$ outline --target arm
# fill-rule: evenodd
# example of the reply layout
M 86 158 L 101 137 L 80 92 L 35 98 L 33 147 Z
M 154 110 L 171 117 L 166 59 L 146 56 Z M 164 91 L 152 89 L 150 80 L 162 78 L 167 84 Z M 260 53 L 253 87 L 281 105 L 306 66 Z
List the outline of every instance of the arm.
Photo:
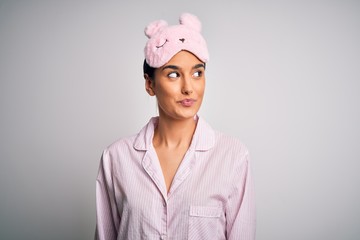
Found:
M 97 179 L 96 182 L 96 221 L 95 240 L 115 240 L 117 237 L 117 231 L 120 219 L 117 210 L 115 201 L 114 192 L 112 181 L 111 170 L 111 164 L 108 157 L 108 154 L 105 150 L 102 156 Z
M 234 189 L 229 199 L 226 210 L 226 216 L 227 220 L 226 233 L 228 240 L 255 240 L 256 221 L 255 200 L 254 188 L 251 173 L 249 154 L 247 152 L 244 157 L 245 158 L 240 167 L 236 171 L 233 184 Z

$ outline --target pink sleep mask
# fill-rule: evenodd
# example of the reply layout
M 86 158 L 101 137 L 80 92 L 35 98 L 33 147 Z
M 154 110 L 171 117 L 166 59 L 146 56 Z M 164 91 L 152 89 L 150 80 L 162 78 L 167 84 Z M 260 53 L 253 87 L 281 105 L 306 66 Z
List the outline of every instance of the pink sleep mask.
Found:
M 179 25 L 168 26 L 167 22 L 163 20 L 158 20 L 151 23 L 145 28 L 145 35 L 149 38 L 144 49 L 146 62 L 152 67 L 157 68 L 162 66 L 168 62 L 175 54 L 182 50 L 186 50 L 192 53 L 202 61 L 206 63 L 209 59 L 209 55 L 206 42 L 201 34 L 201 23 L 197 17 L 188 13 L 183 13 L 179 19 Z

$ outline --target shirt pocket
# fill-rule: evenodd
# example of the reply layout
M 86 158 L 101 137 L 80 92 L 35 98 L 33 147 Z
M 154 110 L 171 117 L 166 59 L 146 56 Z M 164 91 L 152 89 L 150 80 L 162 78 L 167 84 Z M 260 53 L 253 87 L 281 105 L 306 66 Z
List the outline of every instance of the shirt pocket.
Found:
M 210 206 L 190 206 L 189 219 L 189 226 L 188 239 L 194 240 L 201 239 L 223 239 L 218 237 L 220 235 L 221 223 L 220 218 L 223 212 L 222 207 Z

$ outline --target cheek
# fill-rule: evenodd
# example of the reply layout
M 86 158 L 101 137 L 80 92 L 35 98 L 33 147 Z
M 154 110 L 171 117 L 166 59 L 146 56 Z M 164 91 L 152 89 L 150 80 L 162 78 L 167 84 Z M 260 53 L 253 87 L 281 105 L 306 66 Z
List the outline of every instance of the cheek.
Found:
M 175 89 L 168 86 L 162 86 L 157 89 L 156 96 L 158 101 L 163 102 L 166 104 L 169 103 L 170 99 L 174 98 L 176 95 L 176 91 Z
M 168 82 L 164 84 L 158 87 L 160 87 L 159 91 L 160 90 L 164 96 L 173 96 L 171 97 L 177 96 L 180 92 L 181 94 L 181 89 L 182 85 L 177 82 Z
M 200 83 L 195 86 L 196 87 L 196 91 L 199 95 L 200 96 L 204 95 L 205 87 L 205 83 L 204 81 Z

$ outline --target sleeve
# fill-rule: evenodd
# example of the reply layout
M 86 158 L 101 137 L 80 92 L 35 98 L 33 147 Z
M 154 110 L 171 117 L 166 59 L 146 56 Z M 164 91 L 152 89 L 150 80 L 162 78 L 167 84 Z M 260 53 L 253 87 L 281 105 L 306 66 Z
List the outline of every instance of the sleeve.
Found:
M 244 156 L 244 160 L 239 168 L 235 172 L 234 181 L 233 185 L 234 189 L 231 194 L 226 208 L 226 222 L 227 220 L 226 230 L 227 240 L 255 240 L 256 224 L 256 218 L 255 197 L 253 179 L 252 179 L 250 163 L 249 153 L 247 151 Z
M 98 174 L 96 181 L 96 219 L 95 240 L 115 240 L 117 237 L 117 232 L 120 220 L 116 205 L 114 190 L 112 180 L 111 165 L 108 152 L 104 151 L 101 158 Z

